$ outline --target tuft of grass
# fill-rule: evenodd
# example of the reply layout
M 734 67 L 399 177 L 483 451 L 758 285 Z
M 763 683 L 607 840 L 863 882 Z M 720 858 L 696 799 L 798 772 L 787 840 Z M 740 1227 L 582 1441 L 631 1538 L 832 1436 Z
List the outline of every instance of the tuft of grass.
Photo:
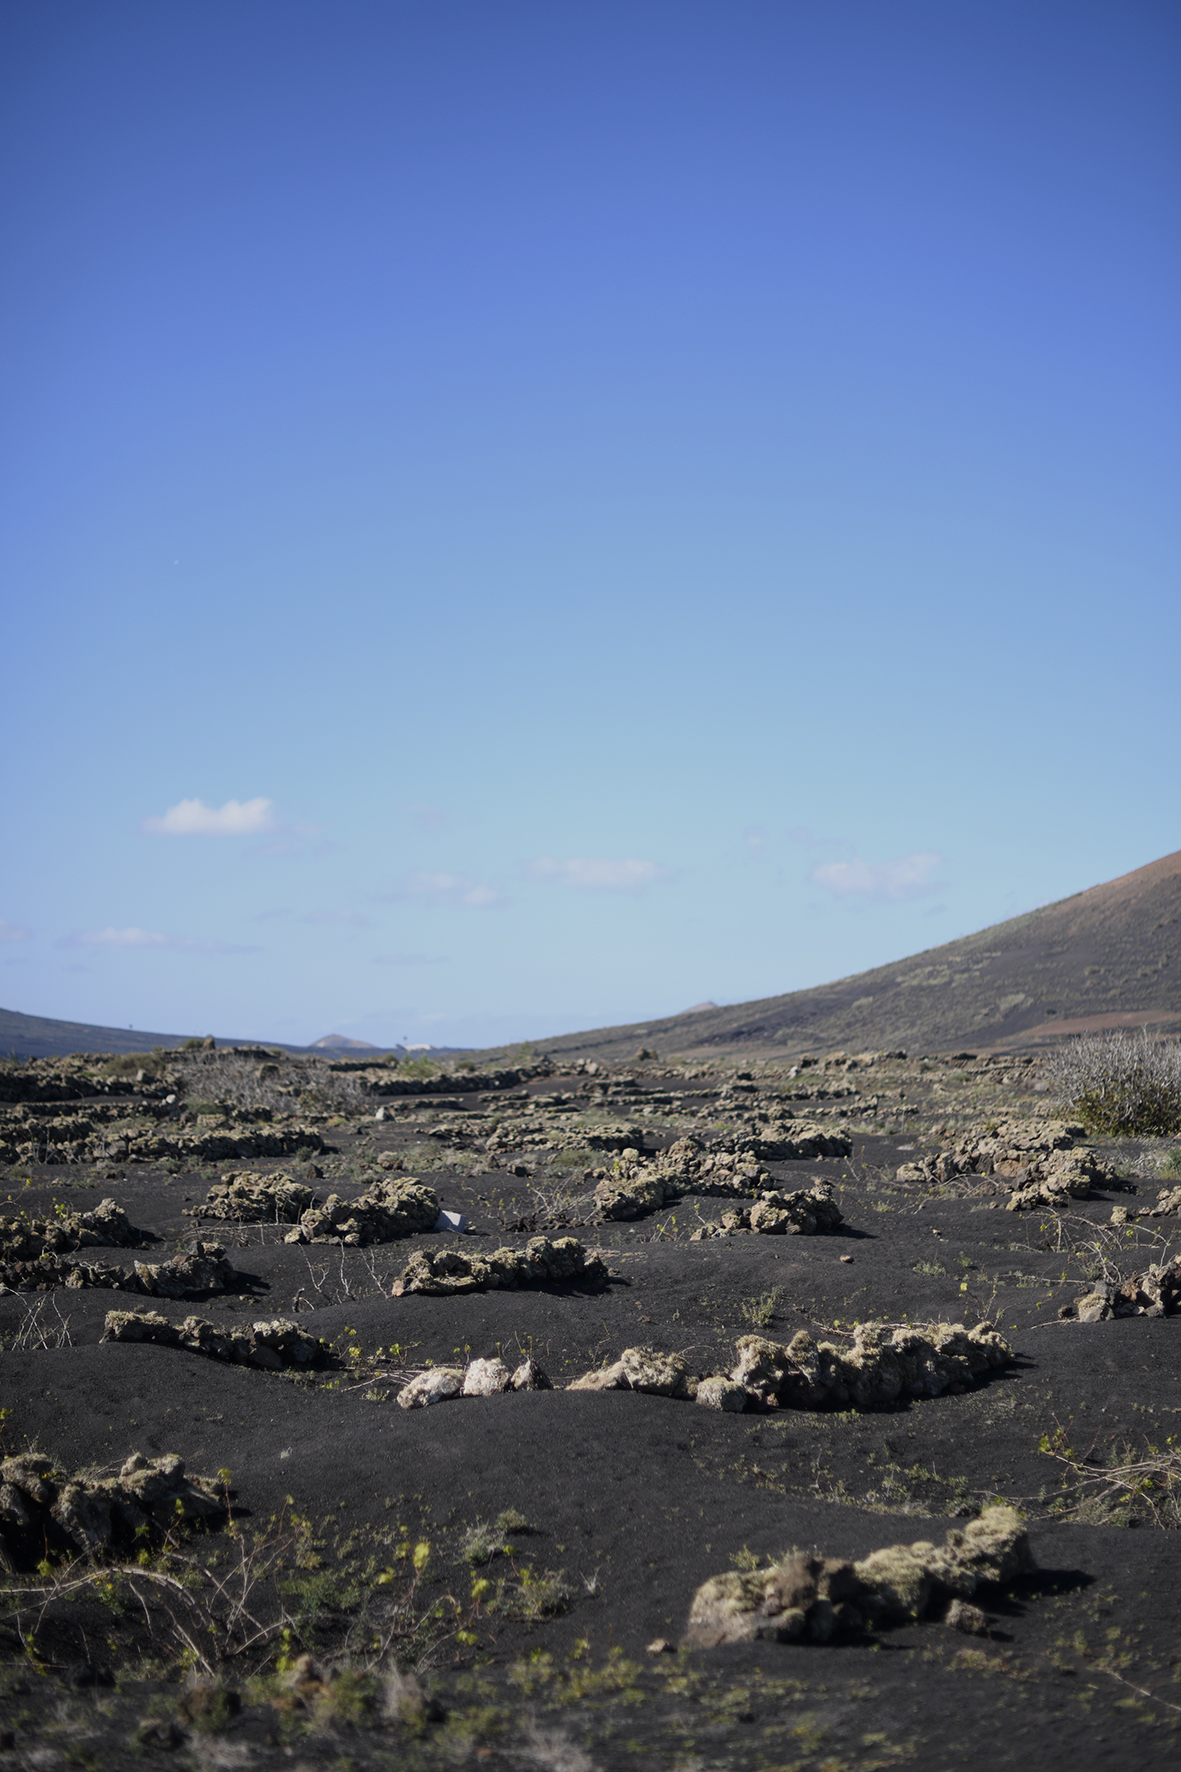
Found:
M 488 1563 L 498 1554 L 511 1555 L 514 1547 L 509 1541 L 513 1534 L 529 1530 L 528 1518 L 515 1509 L 505 1509 L 493 1522 L 478 1521 L 466 1530 L 461 1541 L 461 1553 L 470 1564 L 478 1566 Z
M 784 1288 L 775 1287 L 762 1295 L 742 1302 L 740 1308 L 742 1318 L 756 1328 L 765 1328 L 771 1324 L 784 1297 Z

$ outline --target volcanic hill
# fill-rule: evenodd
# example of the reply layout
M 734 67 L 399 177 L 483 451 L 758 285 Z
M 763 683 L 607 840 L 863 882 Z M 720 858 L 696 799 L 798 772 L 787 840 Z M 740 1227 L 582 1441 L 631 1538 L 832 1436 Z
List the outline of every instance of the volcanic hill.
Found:
M 1181 850 L 1104 884 L 897 962 L 806 990 L 724 1007 L 704 1007 L 641 1024 L 594 1030 L 538 1042 L 548 1053 L 620 1059 L 648 1041 L 662 1054 L 720 1054 L 726 1050 L 755 1058 L 834 1050 L 900 1047 L 931 1053 L 959 1048 L 1032 1048 L 1076 1031 L 1148 1025 L 1161 1032 L 1181 1032 L 1181 855 Z

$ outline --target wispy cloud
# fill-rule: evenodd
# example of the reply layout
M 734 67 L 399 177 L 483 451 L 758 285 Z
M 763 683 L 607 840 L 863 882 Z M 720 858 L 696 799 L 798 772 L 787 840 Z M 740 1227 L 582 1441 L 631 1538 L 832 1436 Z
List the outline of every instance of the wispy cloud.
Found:
M 501 894 L 495 889 L 462 876 L 448 873 L 420 871 L 412 874 L 406 884 L 405 895 L 431 900 L 437 903 L 474 908 L 485 908 L 501 901 Z
M 31 938 L 33 932 L 23 925 L 0 919 L 0 944 L 26 940 Z
M 364 928 L 370 928 L 374 926 L 371 920 L 359 913 L 348 910 L 319 910 L 306 913 L 302 920 L 305 924 L 345 926 Z
M 668 879 L 670 875 L 667 869 L 651 861 L 635 859 L 606 859 L 574 858 L 568 859 L 540 858 L 529 864 L 528 871 L 533 878 L 551 881 L 567 886 L 588 890 L 626 891 L 639 889 Z
M 230 836 L 253 835 L 274 829 L 276 824 L 271 799 L 259 797 L 245 802 L 229 800 L 219 808 L 208 807 L 198 798 L 183 800 L 168 808 L 162 816 L 147 817 L 142 821 L 143 829 L 152 834 L 168 836 Z
M 150 931 L 134 926 L 120 929 L 109 926 L 103 930 L 85 931 L 65 937 L 57 944 L 61 947 L 99 947 L 124 950 L 137 949 L 165 950 L 207 954 L 241 954 L 261 951 L 258 947 L 227 943 L 213 940 L 185 937 Z
M 915 898 L 938 890 L 937 885 L 928 878 L 943 860 L 937 852 L 917 852 L 895 861 L 874 865 L 860 858 L 818 864 L 808 875 L 811 882 L 839 897 L 855 897 L 882 902 L 896 902 Z
M 435 804 L 416 802 L 408 806 L 407 811 L 417 825 L 425 831 L 433 831 L 442 827 L 446 821 L 444 811 Z
M 404 967 L 427 966 L 445 963 L 446 956 L 440 955 L 433 956 L 416 953 L 375 954 L 373 964 Z

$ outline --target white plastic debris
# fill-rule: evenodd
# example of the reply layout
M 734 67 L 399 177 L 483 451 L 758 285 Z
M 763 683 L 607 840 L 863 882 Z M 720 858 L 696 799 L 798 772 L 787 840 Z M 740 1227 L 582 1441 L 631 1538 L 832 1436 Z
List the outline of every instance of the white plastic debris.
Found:
M 457 1232 L 466 1231 L 467 1221 L 465 1215 L 442 1209 L 434 1226 L 435 1231 L 440 1232 L 448 1231 Z

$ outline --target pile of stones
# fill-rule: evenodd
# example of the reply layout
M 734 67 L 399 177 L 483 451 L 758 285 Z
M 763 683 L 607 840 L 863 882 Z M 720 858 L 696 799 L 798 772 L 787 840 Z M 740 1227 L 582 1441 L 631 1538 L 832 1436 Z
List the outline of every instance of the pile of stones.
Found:
M 228 1171 L 220 1182 L 211 1187 L 204 1203 L 190 1210 L 189 1216 L 241 1222 L 295 1223 L 315 1202 L 314 1191 L 310 1186 L 284 1173 L 258 1174 L 251 1171 Z
M 1082 1141 L 1086 1130 L 1080 1125 L 1058 1121 L 1026 1122 L 1009 1120 L 987 1125 L 950 1138 L 937 1155 L 898 1167 L 895 1178 L 902 1183 L 947 1183 L 970 1177 L 991 1177 L 1009 1196 L 1005 1204 L 1009 1210 L 1061 1208 L 1074 1199 L 1087 1198 L 1094 1186 L 1109 1187 L 1117 1183 L 1115 1170 Z
M 835 1234 L 843 1223 L 842 1215 L 826 1185 L 817 1185 L 811 1189 L 787 1193 L 777 1189 L 764 1191 L 755 1205 L 727 1210 L 716 1224 L 706 1225 L 691 1234 L 690 1241 L 699 1241 L 745 1233 L 765 1235 L 802 1235 Z
M 239 1326 L 217 1324 L 191 1315 L 178 1324 L 154 1312 L 112 1311 L 106 1315 L 102 1341 L 147 1343 L 184 1349 L 233 1363 L 272 1371 L 292 1367 L 304 1369 L 323 1364 L 331 1352 L 327 1343 L 302 1331 L 292 1319 L 276 1318 Z
M 798 1554 L 760 1571 L 729 1571 L 704 1583 L 693 1598 L 688 1623 L 687 1642 L 703 1648 L 754 1640 L 824 1642 L 882 1627 L 914 1622 L 933 1616 L 969 1634 L 988 1634 L 988 1617 L 972 1600 L 980 1588 L 1006 1583 L 1034 1567 L 1025 1527 L 1016 1509 L 1001 1505 L 987 1508 L 965 1527 L 950 1530 L 942 1547 L 927 1541 L 889 1546 L 855 1562 Z
M 171 1453 L 152 1459 L 133 1452 L 115 1476 L 59 1472 L 49 1458 L 30 1452 L 0 1461 L 0 1564 L 6 1571 L 36 1567 L 49 1548 L 70 1549 L 80 1554 L 102 1553 L 133 1541 L 146 1527 L 153 1538 L 177 1524 L 178 1520 L 211 1522 L 225 1516 L 225 1503 L 208 1479 L 186 1477 L 183 1459 Z
M 683 1194 L 751 1198 L 776 1191 L 776 1182 L 758 1159 L 809 1158 L 822 1155 L 847 1155 L 851 1148 L 849 1139 L 834 1138 L 811 1127 L 792 1128 L 802 1136 L 793 1140 L 732 1137 L 724 1147 L 712 1148 L 693 1136 L 682 1137 L 653 1159 L 645 1160 L 637 1147 L 625 1148 L 595 1190 L 595 1205 L 604 1219 L 623 1220 L 641 1216 L 682 1198 Z
M 48 1253 L 34 1259 L 0 1260 L 0 1291 L 43 1291 L 55 1288 L 120 1290 L 156 1297 L 179 1299 L 201 1297 L 233 1289 L 239 1280 L 221 1245 L 195 1240 L 176 1256 L 159 1263 L 134 1262 L 130 1265 L 73 1259 L 68 1255 Z
M 95 1209 L 83 1212 L 59 1212 L 54 1218 L 0 1217 L 0 1262 L 36 1260 L 46 1254 L 57 1255 L 92 1246 L 137 1246 L 144 1241 L 143 1234 L 129 1222 L 124 1210 L 111 1198 L 104 1198 Z
M 1181 1213 L 1181 1186 L 1167 1190 L 1162 1190 L 1153 1206 L 1136 1209 L 1130 1209 L 1119 1207 L 1113 1208 L 1112 1218 L 1114 1222 L 1127 1222 L 1132 1219 L 1176 1215 Z
M 510 1392 L 549 1390 L 553 1388 L 550 1380 L 532 1358 L 526 1358 L 515 1370 L 511 1370 L 498 1358 L 472 1360 L 466 1368 L 450 1367 L 433 1367 L 417 1375 L 398 1393 L 397 1402 L 404 1409 L 425 1407 L 457 1397 L 485 1397 Z
M 387 1242 L 435 1228 L 440 1214 L 440 1202 L 436 1190 L 410 1176 L 393 1180 L 378 1180 L 351 1203 L 332 1193 L 323 1205 L 311 1206 L 302 1212 L 294 1229 L 285 1236 L 286 1243 L 301 1244 L 333 1243 L 352 1248 Z
M 598 1252 L 589 1252 L 572 1236 L 550 1239 L 540 1235 L 529 1240 L 523 1251 L 504 1246 L 485 1256 L 454 1250 L 416 1251 L 391 1289 L 394 1297 L 415 1293 L 447 1295 L 485 1290 L 506 1289 L 572 1280 L 584 1288 L 600 1288 L 607 1283 L 608 1273 Z
M 892 1329 L 876 1322 L 858 1325 L 846 1347 L 816 1342 L 803 1330 L 785 1347 L 753 1335 L 738 1339 L 735 1365 L 729 1373 L 697 1375 L 680 1354 L 643 1346 L 626 1348 L 617 1361 L 582 1375 L 565 1387 L 570 1391 L 633 1391 L 684 1401 L 725 1412 L 838 1408 L 868 1409 L 913 1398 L 963 1393 L 989 1371 L 1010 1363 L 1013 1349 L 987 1321 L 968 1329 L 963 1324 L 939 1323 Z M 419 1376 L 397 1399 L 406 1407 L 418 1407 L 460 1396 L 485 1395 L 511 1386 L 498 1384 L 482 1389 L 467 1382 L 461 1368 L 446 1368 Z M 517 1384 L 514 1374 L 512 1388 L 550 1388 L 545 1384 Z M 440 1370 L 450 1372 L 456 1381 L 437 1379 Z M 475 1361 L 469 1371 L 490 1363 Z
M 307 1123 L 286 1121 L 282 1126 L 269 1124 L 253 1114 L 230 1109 L 211 1116 L 198 1116 L 192 1129 L 174 1118 L 172 1108 L 144 1102 L 128 1110 L 104 1103 L 48 1116 L 26 1106 L 8 1111 L 0 1124 L 0 1163 L 33 1162 L 47 1165 L 157 1162 L 172 1158 L 188 1169 L 207 1161 L 288 1157 L 300 1152 L 318 1152 L 324 1148 L 321 1134 Z
M 1168 1263 L 1151 1265 L 1141 1273 L 1110 1282 L 1099 1282 L 1088 1293 L 1059 1309 L 1059 1318 L 1084 1322 L 1104 1321 L 1113 1318 L 1142 1316 L 1159 1318 L 1181 1313 L 1181 1255 Z

